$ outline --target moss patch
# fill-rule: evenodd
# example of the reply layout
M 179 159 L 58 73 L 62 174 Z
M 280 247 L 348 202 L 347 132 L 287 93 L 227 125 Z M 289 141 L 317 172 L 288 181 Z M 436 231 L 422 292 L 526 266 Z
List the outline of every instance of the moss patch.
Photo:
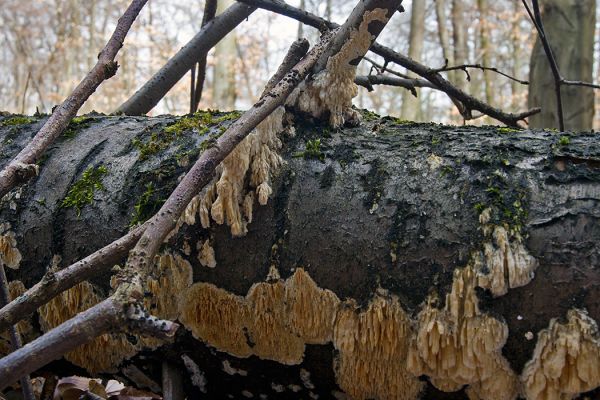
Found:
M 497 128 L 497 133 L 502 134 L 506 134 L 511 133 L 520 132 L 520 129 L 517 129 L 509 127 L 501 127 Z
M 195 131 L 201 135 L 209 134 L 210 128 L 220 124 L 226 121 L 237 120 L 241 114 L 238 110 L 216 117 L 213 113 L 215 112 L 210 111 L 200 111 L 188 116 L 183 117 L 160 132 L 153 132 L 147 142 L 136 138 L 131 142 L 140 152 L 140 160 L 144 160 L 153 155 L 165 149 L 177 138 L 181 136 L 184 132 Z M 204 150 L 220 136 L 227 128 L 223 126 L 219 128 L 218 132 L 211 134 L 210 138 L 204 141 L 201 145 L 201 150 Z
M 146 189 L 138 201 L 134 206 L 134 210 L 130 224 L 131 227 L 144 222 L 157 212 L 164 202 L 165 200 L 159 198 L 156 190 L 152 182 L 151 182 L 146 185 Z
M 63 133 L 63 136 L 69 139 L 74 138 L 81 129 L 89 127 L 91 125 L 92 119 L 91 117 L 83 116 L 79 116 L 73 118 Z
M 95 190 L 106 190 L 100 179 L 109 171 L 102 165 L 96 168 L 92 167 L 87 168 L 83 173 L 81 178 L 71 186 L 66 197 L 61 204 L 62 208 L 75 207 L 77 212 L 77 216 L 79 217 L 81 213 L 81 209 L 87 204 L 92 204 L 94 199 L 94 194 Z
M 304 151 L 295 153 L 293 157 L 299 158 L 301 157 L 305 159 L 317 159 L 324 162 L 325 156 L 321 149 L 321 144 L 322 144 L 320 139 L 315 139 L 313 140 L 309 140 L 306 142 L 306 146 Z
M 0 126 L 15 126 L 33 123 L 34 122 L 36 122 L 36 119 L 31 117 L 23 116 L 15 116 L 7 118 L 0 122 Z

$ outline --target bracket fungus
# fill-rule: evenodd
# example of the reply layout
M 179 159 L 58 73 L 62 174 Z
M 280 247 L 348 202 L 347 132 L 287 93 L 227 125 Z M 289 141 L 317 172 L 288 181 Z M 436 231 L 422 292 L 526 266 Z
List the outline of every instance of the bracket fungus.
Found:
M 360 121 L 360 115 L 352 107 L 352 100 L 358 93 L 358 89 L 354 81 L 356 74 L 356 63 L 367 51 L 371 45 L 373 36 L 369 30 L 369 24 L 378 21 L 385 23 L 389 20 L 386 9 L 377 8 L 365 13 L 358 28 L 351 31 L 348 39 L 336 54 L 330 57 L 327 61 L 325 69 L 317 73 L 309 80 L 302 83 L 290 97 L 287 103 L 295 105 L 301 111 L 309 114 L 316 118 L 324 118 L 328 116 L 330 125 L 334 128 L 340 127 L 347 123 L 357 125 Z
M 570 309 L 567 314 L 567 320 L 564 324 L 555 319 L 550 320 L 549 327 L 539 332 L 538 338 L 532 359 L 525 365 L 521 378 L 527 400 L 547 400 L 554 399 L 563 400 L 572 399 L 585 392 L 592 390 L 600 385 L 600 336 L 596 321 L 589 317 L 585 311 L 577 309 Z

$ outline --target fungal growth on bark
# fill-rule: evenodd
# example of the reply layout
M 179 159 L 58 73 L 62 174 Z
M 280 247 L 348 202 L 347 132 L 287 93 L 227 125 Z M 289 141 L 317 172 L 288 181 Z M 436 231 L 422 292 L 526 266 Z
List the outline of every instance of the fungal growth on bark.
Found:
M 271 177 L 281 165 L 282 160 L 278 152 L 282 145 L 277 135 L 285 130 L 283 126 L 283 118 L 285 111 L 284 107 L 279 107 L 257 126 L 223 161 L 217 168 L 215 180 L 202 190 L 201 194 L 193 199 L 185 213 L 189 221 L 195 221 L 195 212 L 199 211 L 202 227 L 209 228 L 211 219 L 218 224 L 226 224 L 230 227 L 232 236 L 237 237 L 246 235 L 247 230 L 247 224 L 251 223 L 255 193 L 260 205 L 265 205 L 272 191 L 270 184 Z
M 0 264 L 12 269 L 18 269 L 22 258 L 21 254 L 18 249 L 14 232 L 10 231 L 10 226 L 7 222 L 3 224 L 0 224 Z
M 303 360 L 305 343 L 324 344 L 331 340 L 335 315 L 339 301 L 331 291 L 318 288 L 314 282 L 303 269 L 298 269 L 287 281 L 264 282 L 253 285 L 245 297 L 234 295 L 211 284 L 200 282 L 193 285 L 184 293 L 180 302 L 181 310 L 180 318 L 185 327 L 190 330 L 194 336 L 217 349 L 242 358 L 252 355 L 290 365 L 299 364 Z
M 401 306 L 397 297 L 384 294 L 377 294 L 366 309 L 358 313 L 356 303 L 352 300 L 342 303 L 338 312 L 335 325 L 334 344 L 339 353 L 335 363 L 336 382 L 351 398 L 364 399 L 368 398 L 387 399 L 416 399 L 423 386 L 419 379 L 406 370 L 406 360 L 412 333 L 411 321 Z
M 210 245 L 210 241 L 208 239 L 203 242 L 200 241 L 197 243 L 198 259 L 201 265 L 210 268 L 215 268 L 217 264 L 216 262 L 214 248 Z
M 29 342 L 37 336 L 36 331 L 34 330 L 29 318 L 16 323 L 17 330 L 21 337 Z M 10 299 L 14 299 L 27 291 L 23 283 L 19 280 L 10 281 L 8 286 Z M 0 332 L 0 357 L 9 354 L 12 350 L 9 332 Z
M 480 222 L 483 227 L 484 236 L 488 239 L 484 243 L 483 251 L 478 253 L 472 258 L 473 264 L 478 273 L 478 286 L 490 290 L 495 297 L 506 294 L 509 288 L 521 287 L 529 283 L 534 278 L 534 272 L 538 265 L 538 261 L 531 255 L 525 247 L 521 236 L 518 230 L 489 224 L 491 210 L 489 207 L 480 214 Z
M 600 385 L 600 336 L 596 322 L 583 310 L 572 309 L 567 312 L 567 321 L 563 323 L 556 319 L 552 319 L 548 327 L 538 333 L 538 338 L 532 359 L 525 366 L 521 378 L 527 400 L 566 399 L 576 398 L 579 394 L 592 390 Z
M 455 269 L 451 292 L 446 296 L 445 307 L 440 309 L 436 306 L 437 298 L 430 298 L 424 309 L 418 314 L 417 320 L 418 328 L 408 356 L 408 370 L 417 376 L 427 375 L 431 383 L 440 390 L 449 392 L 456 391 L 467 385 L 475 398 L 506 400 L 514 399 L 518 391 L 518 379 L 501 352 L 508 336 L 508 329 L 506 323 L 483 313 L 479 310 L 476 292 L 477 276 L 472 266 L 470 265 L 462 269 Z
M 301 111 L 319 119 L 328 118 L 330 125 L 335 128 L 341 127 L 346 123 L 356 125 L 360 122 L 360 116 L 357 111 L 352 109 L 352 100 L 358 93 L 358 88 L 354 82 L 357 65 L 351 61 L 359 59 L 366 53 L 373 41 L 373 36 L 369 29 L 369 24 L 379 21 L 385 24 L 388 20 L 387 10 L 380 8 L 365 12 L 359 27 L 351 32 L 349 38 L 341 48 L 339 52 L 329 58 L 327 62 L 326 68 L 316 74 L 310 79 L 302 83 L 290 97 L 287 104 L 291 104 Z
M 138 350 L 135 345 L 128 341 L 125 334 L 110 334 L 102 335 L 70 352 L 65 354 L 64 358 L 76 365 L 84 368 L 93 374 L 100 372 L 114 372 L 116 367 L 124 360 L 134 356 Z M 47 332 L 81 312 L 99 303 L 103 299 L 89 282 L 82 282 L 57 296 L 38 310 L 41 330 Z

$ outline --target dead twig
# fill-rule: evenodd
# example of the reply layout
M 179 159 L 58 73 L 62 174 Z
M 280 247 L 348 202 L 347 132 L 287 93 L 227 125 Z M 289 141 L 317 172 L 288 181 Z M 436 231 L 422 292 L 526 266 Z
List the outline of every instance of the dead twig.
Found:
M 471 78 L 468 69 L 478 69 L 484 71 L 491 71 L 503 76 L 511 80 L 524 85 L 528 85 L 530 81 L 519 79 L 501 71 L 494 67 L 487 67 L 480 64 L 466 64 L 448 67 L 447 65 L 448 61 L 447 59 L 444 66 L 440 68 L 435 69 L 432 71 L 439 72 L 444 72 L 456 70 L 461 70 L 465 73 L 467 77 L 467 81 L 471 82 Z
M 472 110 L 477 110 L 509 126 L 516 127 L 522 127 L 519 122 L 532 115 L 539 112 L 540 108 L 535 108 L 519 113 L 507 113 L 488 104 L 474 97 L 459 89 L 434 70 L 391 49 L 374 42 L 369 50 L 383 57 L 386 63 L 393 62 L 426 79 L 450 96 L 457 105 L 462 104 L 459 110 L 463 116 L 469 116 Z M 318 29 L 323 28 L 332 29 L 338 27 L 338 25 L 308 12 L 304 11 L 278 0 L 237 0 L 244 3 L 265 9 L 297 20 L 303 23 Z
M 55 141 L 68 125 L 71 120 L 85 102 L 94 92 L 104 80 L 111 78 L 117 72 L 118 64 L 114 60 L 123 43 L 130 28 L 147 0 L 133 0 L 119 21 L 111 37 L 104 48 L 99 54 L 97 63 L 61 105 L 57 107 L 52 114 L 29 144 L 0 172 L 0 199 L 17 185 L 22 183 L 31 177 L 31 174 L 21 175 L 22 171 L 36 162 L 46 149 L 50 145 Z
M 10 296 L 7 278 L 2 260 L 0 258 L 0 306 L 6 305 L 10 300 Z M 20 379 L 22 392 L 24 400 L 35 400 L 35 397 L 31 383 L 30 377 L 28 374 L 22 376 Z M 23 344 L 19 333 L 15 325 L 8 326 L 12 350 L 15 351 L 21 348 Z M 5 329 L 0 329 L 1 333 Z
M 203 88 L 206 74 L 207 52 L 204 52 L 196 64 L 192 67 L 191 72 L 190 97 L 190 113 L 196 112 L 202 96 Z M 217 8 L 217 0 L 207 0 L 205 4 L 201 27 L 202 28 L 215 17 Z M 197 79 L 196 76 L 196 70 L 197 72 Z

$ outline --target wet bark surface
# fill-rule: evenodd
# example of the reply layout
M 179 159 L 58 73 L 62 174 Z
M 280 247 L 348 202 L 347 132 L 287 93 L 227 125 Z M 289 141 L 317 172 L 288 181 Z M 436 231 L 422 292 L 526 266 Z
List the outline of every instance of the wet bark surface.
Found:
M 352 298 L 364 307 L 380 287 L 399 297 L 405 310 L 414 317 L 429 294 L 438 293 L 443 300 L 451 284 L 454 269 L 465 266 L 472 252 L 479 250 L 483 239 L 478 217 L 482 208 L 493 206 L 499 211 L 492 223 L 521 228 L 527 249 L 540 263 L 532 282 L 495 299 L 482 289 L 479 294 L 481 310 L 507 322 L 510 334 L 502 352 L 517 374 L 531 357 L 536 340 L 525 340 L 525 334 L 546 328 L 551 318 L 563 318 L 570 307 L 585 308 L 593 319 L 600 322 L 600 222 L 600 143 L 598 133 L 561 134 L 551 131 L 519 131 L 495 127 L 458 127 L 429 124 L 414 124 L 365 112 L 362 126 L 335 131 L 304 121 L 296 122 L 296 136 L 284 139 L 285 164 L 273 181 L 273 193 L 266 207 L 255 205 L 254 218 L 245 237 L 232 239 L 228 227 L 214 225 L 208 230 L 185 225 L 166 247 L 181 254 L 185 242 L 193 244 L 211 237 L 218 267 L 211 269 L 199 265 L 195 244 L 186 258 L 193 266 L 195 281 L 205 281 L 243 297 L 254 283 L 264 281 L 271 265 L 275 265 L 284 279 L 302 266 L 320 287 L 332 290 L 340 299 Z M 21 279 L 28 288 L 40 279 L 56 254 L 61 256 L 59 266 L 67 266 L 124 234 L 134 219 L 136 208 L 151 182 L 153 190 L 142 214 L 151 215 L 168 195 L 201 150 L 203 141 L 221 130 L 216 124 L 206 132 L 185 130 L 166 140 L 163 129 L 178 120 L 170 115 L 151 118 L 92 116 L 72 134 L 59 140 L 42 161 L 39 177 L 1 199 L 0 221 L 10 223 L 23 259 L 19 270 L 8 270 L 9 279 Z M 159 382 L 160 366 L 155 361 L 166 357 L 185 371 L 180 356 L 187 353 L 206 374 L 208 395 L 239 398 L 243 390 L 273 398 L 307 397 L 311 391 L 328 399 L 337 388 L 332 367 L 335 351 L 332 345 L 307 345 L 303 364 L 289 367 L 270 361 L 234 358 L 200 343 L 182 328 L 175 343 L 153 353 L 140 354 L 130 361 Z M 42 125 L 43 118 L 26 124 L 4 125 L 9 116 L 0 116 L 0 167 L 6 164 Z M 108 170 L 101 180 L 105 189 L 95 190 L 92 203 L 77 209 L 61 206 L 70 189 L 86 169 L 102 165 Z M 424 398 L 467 398 L 462 392 L 442 394 L 429 385 Z M 304 150 L 308 141 L 320 140 L 320 154 L 310 156 Z M 152 143 L 160 143 L 156 152 L 142 156 L 140 143 Z M 307 388 L 300 378 L 301 368 L 310 371 L 314 389 Z M 224 373 L 223 360 L 248 375 Z M 109 273 L 93 280 L 107 292 Z M 190 393 L 195 390 L 186 378 Z

